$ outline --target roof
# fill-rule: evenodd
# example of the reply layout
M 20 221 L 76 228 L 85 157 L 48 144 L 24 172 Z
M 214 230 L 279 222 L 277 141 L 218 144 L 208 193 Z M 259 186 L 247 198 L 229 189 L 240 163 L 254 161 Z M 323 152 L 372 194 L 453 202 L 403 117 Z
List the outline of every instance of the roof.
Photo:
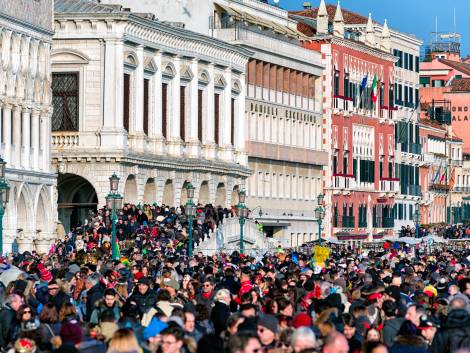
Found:
M 120 5 L 106 5 L 98 3 L 93 1 L 83 0 L 54 0 L 54 12 L 59 13 L 118 13 L 122 12 Z
M 342 8 L 343 19 L 345 24 L 367 24 L 368 20 L 368 17 L 359 14 Z M 318 8 L 313 8 L 299 11 L 294 11 L 290 12 L 290 14 L 302 16 L 312 18 L 317 18 Z M 335 16 L 337 5 L 327 4 L 326 7 L 328 15 L 329 22 L 333 22 Z M 374 24 L 379 22 L 373 21 Z
M 455 92 L 470 91 L 470 78 L 459 78 L 453 80 L 451 86 L 451 92 Z
M 457 61 L 450 60 L 446 59 L 438 59 L 439 62 L 444 64 L 449 67 L 462 73 L 468 75 L 470 75 L 470 64 Z

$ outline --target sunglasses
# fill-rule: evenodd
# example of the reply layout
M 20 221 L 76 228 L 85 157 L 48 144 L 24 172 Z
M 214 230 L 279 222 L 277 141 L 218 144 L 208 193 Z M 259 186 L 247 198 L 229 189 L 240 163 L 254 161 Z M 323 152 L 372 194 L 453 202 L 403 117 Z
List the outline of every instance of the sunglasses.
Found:
M 29 313 L 30 314 L 31 314 L 31 310 L 25 310 L 24 312 L 23 310 L 23 314 Z
M 49 292 L 51 290 L 58 290 L 58 287 L 51 287 L 53 288 L 48 288 Z
M 203 287 L 211 287 L 211 284 L 204 284 Z

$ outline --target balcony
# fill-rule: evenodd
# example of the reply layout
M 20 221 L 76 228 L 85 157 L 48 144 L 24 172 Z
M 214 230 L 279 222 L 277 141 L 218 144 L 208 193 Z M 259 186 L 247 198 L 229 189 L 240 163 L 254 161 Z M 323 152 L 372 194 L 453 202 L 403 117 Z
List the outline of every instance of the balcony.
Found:
M 463 166 L 463 162 L 465 161 L 461 160 L 456 160 L 452 159 L 451 161 L 451 165 L 457 167 L 461 167 Z
M 382 178 L 380 181 L 380 191 L 385 192 L 387 192 L 398 193 L 400 189 L 399 180 L 398 178 Z
M 434 183 L 429 186 L 429 190 L 434 191 L 440 193 L 447 193 L 450 189 L 449 185 L 445 184 L 438 183 Z
M 470 193 L 470 187 L 466 186 L 465 187 L 459 186 L 458 187 L 454 187 L 452 191 L 454 192 L 469 193 Z
M 73 132 L 52 132 L 52 148 L 55 149 L 67 149 L 74 148 L 79 146 L 79 131 L 75 132 L 71 131 Z
M 333 177 L 333 188 L 338 189 L 345 190 L 352 189 L 356 187 L 356 181 L 353 175 L 343 174 L 334 174 Z
M 387 119 L 396 120 L 397 118 L 397 110 L 394 108 L 385 107 L 381 107 L 380 111 L 379 109 L 380 118 L 383 119 Z
M 405 186 L 401 187 L 401 194 L 406 195 L 412 196 L 416 196 L 420 197 L 422 196 L 421 187 L 420 185 L 403 185 Z
M 341 112 L 345 110 L 345 101 L 343 97 L 341 97 L 335 96 L 334 99 L 334 106 L 333 106 L 335 114 L 336 113 Z

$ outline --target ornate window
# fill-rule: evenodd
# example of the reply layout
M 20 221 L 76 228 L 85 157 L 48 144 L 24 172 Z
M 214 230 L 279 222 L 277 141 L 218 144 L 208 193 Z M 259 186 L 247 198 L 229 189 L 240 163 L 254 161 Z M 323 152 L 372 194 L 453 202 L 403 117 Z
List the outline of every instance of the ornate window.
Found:
M 52 126 L 52 131 L 79 131 L 79 72 L 60 72 L 52 74 L 52 89 L 53 97 L 52 101 L 53 105 Z

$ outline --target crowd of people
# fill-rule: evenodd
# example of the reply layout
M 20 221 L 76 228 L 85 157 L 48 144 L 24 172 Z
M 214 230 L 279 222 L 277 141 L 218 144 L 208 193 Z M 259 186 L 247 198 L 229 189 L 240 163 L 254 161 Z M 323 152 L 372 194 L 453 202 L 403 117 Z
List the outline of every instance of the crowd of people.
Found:
M 110 211 L 103 209 L 90 215 L 86 221 L 52 246 L 48 254 L 29 252 L 4 256 L 0 261 L 0 347 L 2 351 L 14 353 L 56 352 L 61 353 L 279 353 L 438 353 L 470 352 L 470 250 L 431 249 L 385 246 L 378 251 L 336 247 L 321 264 L 305 253 L 281 249 L 255 258 L 236 252 L 208 256 L 198 253 L 189 258 L 187 253 L 188 223 L 182 208 L 126 205 L 119 213 L 117 224 L 119 247 L 118 258 L 112 259 Z M 194 221 L 195 242 L 201 241 L 211 228 L 233 211 L 210 206 L 198 207 L 198 216 Z

